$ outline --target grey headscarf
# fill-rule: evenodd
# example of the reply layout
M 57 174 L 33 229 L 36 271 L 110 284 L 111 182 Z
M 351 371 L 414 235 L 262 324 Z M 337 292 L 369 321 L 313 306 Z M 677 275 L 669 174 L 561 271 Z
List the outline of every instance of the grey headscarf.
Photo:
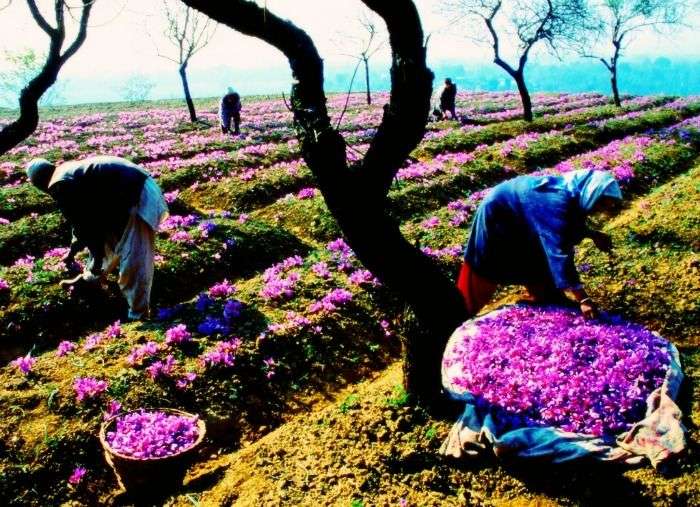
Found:
M 26 167 L 26 172 L 29 180 L 33 185 L 42 190 L 47 191 L 49 183 L 55 169 L 55 166 L 46 159 L 38 158 L 28 163 Z

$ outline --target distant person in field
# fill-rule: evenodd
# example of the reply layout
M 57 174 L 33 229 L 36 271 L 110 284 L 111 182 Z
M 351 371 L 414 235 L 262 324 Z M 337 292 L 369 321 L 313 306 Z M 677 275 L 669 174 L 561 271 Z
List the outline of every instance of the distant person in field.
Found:
M 614 178 L 606 171 L 578 170 L 559 176 L 520 176 L 495 186 L 482 202 L 476 213 L 465 252 L 465 257 L 457 283 L 470 315 L 475 315 L 490 300 L 499 284 L 521 284 L 527 286 L 530 301 L 542 303 L 576 301 L 585 318 L 596 318 L 597 308 L 582 286 L 574 261 L 574 246 L 589 237 L 602 252 L 612 253 L 612 239 L 603 232 L 588 229 L 585 218 L 594 213 L 612 214 L 622 198 L 620 187 Z
M 442 117 L 447 117 L 446 113 L 449 112 L 453 120 L 457 120 L 456 109 L 456 102 L 457 88 L 450 78 L 446 78 L 443 88 L 440 95 L 440 110 Z
M 147 318 L 154 270 L 154 255 L 155 235 L 161 221 L 168 214 L 167 206 L 159 186 L 145 170 L 125 159 L 105 156 L 99 156 L 64 163 L 56 167 L 45 159 L 35 159 L 27 165 L 27 175 L 33 185 L 52 196 L 72 228 L 73 236 L 69 251 L 63 259 L 68 267 L 72 265 L 76 254 L 84 248 L 88 248 L 90 259 L 83 272 L 72 280 L 65 280 L 60 283 L 66 288 L 80 283 L 100 284 L 106 274 L 119 267 L 119 286 L 129 305 L 129 320 Z
M 228 93 L 221 99 L 219 110 L 219 114 L 222 133 L 226 134 L 231 132 L 231 123 L 233 120 L 233 135 L 240 135 L 240 123 L 241 119 L 240 114 L 242 108 L 240 95 L 229 87 Z

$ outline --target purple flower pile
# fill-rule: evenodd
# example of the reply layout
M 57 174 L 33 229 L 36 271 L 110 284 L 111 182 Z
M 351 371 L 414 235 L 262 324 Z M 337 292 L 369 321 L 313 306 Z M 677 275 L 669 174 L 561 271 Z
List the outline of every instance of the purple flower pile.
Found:
M 670 362 L 666 341 L 640 326 L 616 321 L 585 322 L 577 311 L 558 308 L 540 308 L 513 306 L 495 314 L 466 324 L 459 329 L 460 339 L 452 340 L 443 358 L 443 366 L 453 390 L 471 393 L 480 402 L 498 409 L 518 425 L 537 426 L 553 426 L 568 431 L 599 436 L 613 436 L 626 430 L 635 422 L 643 418 L 647 396 L 662 384 Z
M 113 430 L 106 433 L 106 441 L 110 448 L 117 453 L 122 455 L 140 459 L 162 458 L 179 454 L 187 450 L 193 446 L 199 437 L 198 421 L 197 417 L 189 417 L 170 414 L 159 411 L 148 411 L 143 410 L 126 414 L 117 418 L 114 423 Z

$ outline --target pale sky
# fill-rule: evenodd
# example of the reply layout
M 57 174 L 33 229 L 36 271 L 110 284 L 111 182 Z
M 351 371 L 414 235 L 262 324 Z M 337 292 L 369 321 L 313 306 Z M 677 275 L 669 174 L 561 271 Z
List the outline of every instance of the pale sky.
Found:
M 156 55 L 155 44 L 162 52 L 168 47 L 163 35 L 162 3 L 158 0 L 98 0 L 92 15 L 87 41 L 77 54 L 62 69 L 62 77 L 77 77 L 86 73 L 121 74 L 145 73 L 172 68 L 172 64 Z M 359 0 L 268 0 L 267 5 L 272 11 L 292 20 L 311 35 L 324 59 L 330 63 L 340 63 L 348 61 L 338 43 L 340 33 L 362 33 L 356 18 L 364 6 Z M 278 66 L 286 66 L 286 61 L 277 51 L 258 40 L 240 35 L 225 26 L 219 26 L 213 42 L 192 59 L 191 67 L 204 68 L 225 64 L 241 69 Z M 432 61 L 451 60 L 491 60 L 488 49 L 445 29 L 450 20 L 437 12 L 438 0 L 416 0 L 426 33 L 432 33 L 429 46 L 429 56 Z M 11 6 L 0 12 L 0 50 L 18 50 L 30 47 L 43 51 L 47 44 L 47 38 L 30 17 L 26 3 L 21 0 L 13 0 Z M 639 35 L 627 55 L 669 56 L 680 55 L 700 55 L 700 43 L 693 29 L 678 29 L 672 38 L 649 34 Z M 47 13 L 53 1 L 39 0 L 39 4 Z M 382 59 L 388 58 L 388 48 L 384 48 Z
M 106 98 L 103 92 L 108 88 L 117 89 L 128 77 L 138 75 L 162 82 L 162 75 L 171 75 L 169 88 L 158 87 L 154 94 L 163 97 L 179 95 L 176 68 L 173 63 L 157 56 L 156 46 L 162 53 L 168 51 L 169 44 L 163 35 L 165 23 L 162 0 L 96 0 L 86 41 L 79 51 L 61 70 L 59 81 L 71 83 L 67 90 L 75 95 L 70 100 L 113 100 L 114 91 Z M 249 88 L 245 93 L 263 92 L 264 87 L 282 90 L 286 85 L 264 81 L 259 82 L 245 76 L 246 69 L 263 69 L 288 70 L 288 65 L 281 53 L 257 39 L 241 35 L 220 24 L 212 42 L 190 61 L 190 74 L 198 76 L 192 83 L 194 96 L 217 94 L 232 81 Z M 358 42 L 351 37 L 363 35 L 363 30 L 358 19 L 365 8 L 360 0 L 267 0 L 267 8 L 279 15 L 290 19 L 310 34 L 328 67 L 351 71 L 355 62 L 345 55 Z M 458 27 L 450 23 L 450 16 L 438 11 L 439 0 L 414 0 L 420 12 L 425 33 L 430 35 L 428 56 L 430 65 L 448 61 L 456 63 L 482 62 L 493 66 L 490 48 L 478 45 L 467 36 L 474 35 L 481 25 Z M 3 65 L 3 50 L 16 51 L 31 48 L 45 53 L 49 39 L 34 22 L 24 0 L 11 0 L 9 7 L 0 11 L 0 70 Z M 638 34 L 626 56 L 691 56 L 700 57 L 697 29 L 675 28 L 673 37 L 661 37 L 654 33 Z M 374 70 L 388 64 L 390 55 L 387 43 L 372 61 Z M 36 0 L 50 21 L 53 0 Z M 687 22 L 700 27 L 700 15 L 696 14 Z M 81 89 L 77 86 L 84 81 L 88 89 Z M 70 0 L 72 4 L 79 5 L 80 0 Z M 8 0 L 0 0 L 0 7 L 6 4 Z M 501 44 L 506 47 L 510 45 L 507 39 Z

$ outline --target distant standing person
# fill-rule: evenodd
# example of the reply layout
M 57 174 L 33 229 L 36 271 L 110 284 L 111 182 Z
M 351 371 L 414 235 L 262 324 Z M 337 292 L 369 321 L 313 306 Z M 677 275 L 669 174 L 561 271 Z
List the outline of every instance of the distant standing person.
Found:
M 447 78 L 440 96 L 440 109 L 443 116 L 446 117 L 446 113 L 449 112 L 453 120 L 457 120 L 456 109 L 456 103 L 457 88 L 450 78 Z
M 33 185 L 52 196 L 72 228 L 73 238 L 69 251 L 63 259 L 67 265 L 71 265 L 76 254 L 86 247 L 91 257 L 83 272 L 72 280 L 63 280 L 60 285 L 67 287 L 80 283 L 99 284 L 106 274 L 119 267 L 119 286 L 129 305 L 129 320 L 136 320 L 148 317 L 154 266 L 155 232 L 168 211 L 160 188 L 150 175 L 140 167 L 120 157 L 98 156 L 64 163 L 56 167 L 47 160 L 35 159 L 27 165 L 27 175 Z
M 228 93 L 221 99 L 219 111 L 220 120 L 222 133 L 231 133 L 231 122 L 233 119 L 234 126 L 233 135 L 240 135 L 240 112 L 242 108 L 241 104 L 240 95 L 229 87 Z

